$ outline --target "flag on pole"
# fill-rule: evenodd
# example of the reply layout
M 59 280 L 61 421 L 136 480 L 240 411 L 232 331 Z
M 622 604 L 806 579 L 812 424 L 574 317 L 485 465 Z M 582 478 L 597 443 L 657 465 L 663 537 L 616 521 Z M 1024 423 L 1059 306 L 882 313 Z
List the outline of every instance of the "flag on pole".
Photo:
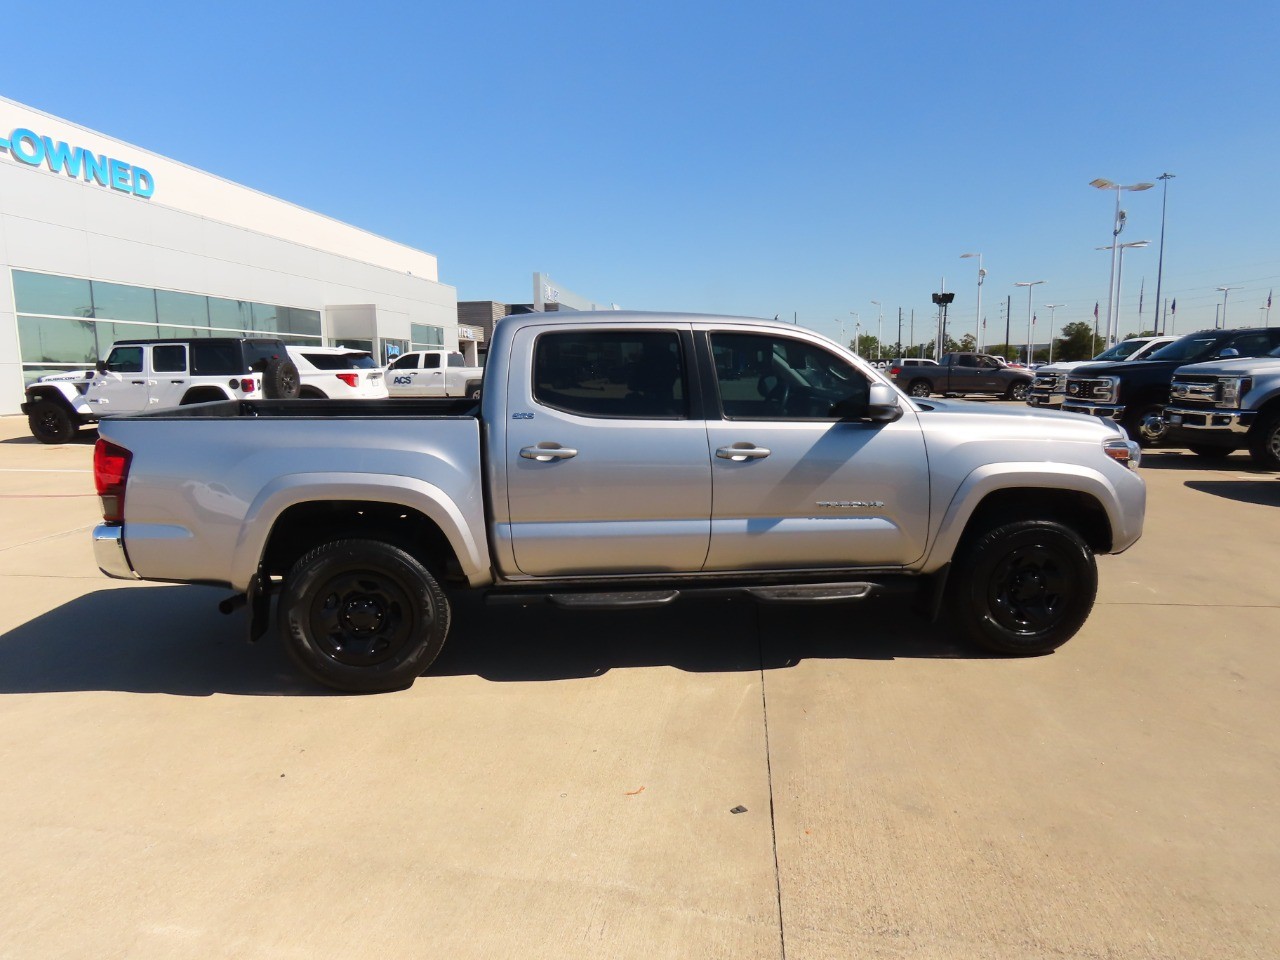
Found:
M 1143 278 L 1140 288 L 1139 308 L 1138 313 L 1140 319 L 1143 311 L 1143 306 L 1145 282 L 1145 278 Z
M 1272 292 L 1270 289 L 1267 302 L 1267 309 L 1270 310 L 1272 305 Z
M 1170 314 L 1176 314 L 1176 297 L 1172 302 L 1170 308 Z
M 1098 302 L 1095 302 L 1095 307 L 1093 313 L 1093 315 L 1096 322 L 1099 317 L 1099 306 Z
M 1036 314 L 1033 314 L 1032 323 L 1033 327 L 1036 324 L 1038 317 Z

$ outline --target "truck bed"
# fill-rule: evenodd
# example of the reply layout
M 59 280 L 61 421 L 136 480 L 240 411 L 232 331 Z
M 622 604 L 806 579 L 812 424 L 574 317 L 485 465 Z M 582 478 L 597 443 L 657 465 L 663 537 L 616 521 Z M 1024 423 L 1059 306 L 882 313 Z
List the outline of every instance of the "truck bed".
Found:
M 174 420 L 183 419 L 287 418 L 326 419 L 420 419 L 426 417 L 478 417 L 479 403 L 471 398 L 411 398 L 368 400 L 357 399 L 225 400 L 156 410 L 133 414 L 121 414 L 116 418 Z

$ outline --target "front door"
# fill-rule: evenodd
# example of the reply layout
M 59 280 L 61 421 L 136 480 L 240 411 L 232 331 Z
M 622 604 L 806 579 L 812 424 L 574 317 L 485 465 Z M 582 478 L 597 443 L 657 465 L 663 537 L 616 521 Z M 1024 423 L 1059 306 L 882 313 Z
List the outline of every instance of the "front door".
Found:
M 85 398 L 91 406 L 92 412 L 98 416 L 139 412 L 148 407 L 148 390 L 144 359 L 144 345 L 121 344 L 113 347 L 106 360 L 105 371 L 99 373 L 88 389 Z
M 706 571 L 847 567 L 892 567 L 911 563 L 924 555 L 929 521 L 929 474 L 922 433 L 911 408 L 892 424 L 843 419 L 842 401 L 865 404 L 871 381 L 853 362 L 819 342 L 783 334 L 709 330 L 721 418 L 707 417 L 713 479 L 712 536 Z
M 539 577 L 634 573 L 697 572 L 705 561 L 710 534 L 711 476 L 705 423 L 690 403 L 688 327 L 557 329 L 552 325 L 521 329 L 512 346 L 512 356 L 533 359 L 510 369 L 507 395 L 505 457 L 509 522 L 497 523 L 496 537 L 510 540 L 519 572 Z

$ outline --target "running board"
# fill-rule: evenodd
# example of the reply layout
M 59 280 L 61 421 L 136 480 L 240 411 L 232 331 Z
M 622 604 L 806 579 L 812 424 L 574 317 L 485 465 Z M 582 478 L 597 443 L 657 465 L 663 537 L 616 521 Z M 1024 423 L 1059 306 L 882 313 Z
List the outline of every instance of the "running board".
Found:
M 655 590 L 650 591 L 600 592 L 572 593 L 552 593 L 547 595 L 547 600 L 554 605 L 566 608 L 583 610 L 590 609 L 643 608 L 665 606 L 681 596 L 678 590 Z
M 745 591 L 758 602 L 775 604 L 796 603 L 833 602 L 859 600 L 869 597 L 875 588 L 873 583 L 855 583 L 823 584 L 759 587 L 749 588 Z
M 903 578 L 883 582 L 863 581 L 805 584 L 748 584 L 705 586 L 686 585 L 633 591 L 557 591 L 553 589 L 538 592 L 496 590 L 486 594 L 486 603 L 493 605 L 511 605 L 526 606 L 538 603 L 548 603 L 564 609 L 583 610 L 612 609 L 640 609 L 666 606 L 681 598 L 748 597 L 760 603 L 775 604 L 861 601 L 887 594 L 917 594 L 920 588 L 919 578 Z

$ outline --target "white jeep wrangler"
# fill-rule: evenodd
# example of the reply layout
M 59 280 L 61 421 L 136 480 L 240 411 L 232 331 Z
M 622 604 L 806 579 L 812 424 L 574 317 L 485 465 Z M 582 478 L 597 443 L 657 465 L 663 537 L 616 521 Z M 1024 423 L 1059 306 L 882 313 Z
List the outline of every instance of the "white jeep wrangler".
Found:
M 183 339 L 118 341 L 94 370 L 68 372 L 40 378 L 26 388 L 26 401 L 21 406 L 33 435 L 43 443 L 63 443 L 73 438 L 81 426 L 95 423 L 103 416 L 220 400 L 257 399 L 287 399 L 299 396 L 300 376 L 282 340 L 262 338 L 195 338 Z

